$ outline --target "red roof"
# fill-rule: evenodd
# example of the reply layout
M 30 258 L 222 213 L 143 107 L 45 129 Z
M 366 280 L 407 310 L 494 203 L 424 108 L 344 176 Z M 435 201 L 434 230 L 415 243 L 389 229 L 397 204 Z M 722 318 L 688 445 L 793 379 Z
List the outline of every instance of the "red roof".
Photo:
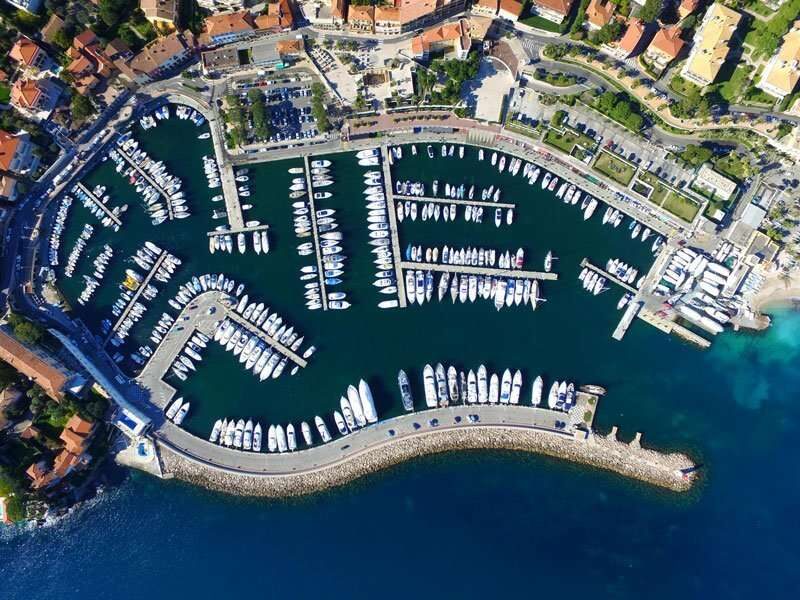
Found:
M 31 66 L 39 53 L 42 52 L 41 48 L 34 42 L 26 36 L 21 36 L 14 44 L 9 52 L 9 57 L 15 61 L 25 66 Z
M 522 12 L 524 7 L 523 3 L 516 0 L 500 0 L 499 9 L 506 12 L 518 17 L 520 16 Z
M 633 52 L 639 44 L 645 32 L 645 27 L 643 22 L 637 18 L 631 18 L 628 22 L 628 26 L 625 33 L 618 44 L 620 48 L 629 54 Z
M 610 22 L 616 7 L 610 0 L 591 0 L 586 10 L 586 18 L 591 24 L 597 27 L 602 27 Z
M 568 15 L 573 4 L 573 0 L 534 0 L 535 4 L 551 11 L 564 15 Z
M 680 52 L 686 43 L 681 37 L 682 31 L 678 25 L 661 29 L 655 36 L 650 44 L 649 48 L 653 48 L 662 53 L 674 59 L 678 56 Z
M 0 169 L 9 170 L 20 141 L 19 137 L 6 131 L 0 130 Z

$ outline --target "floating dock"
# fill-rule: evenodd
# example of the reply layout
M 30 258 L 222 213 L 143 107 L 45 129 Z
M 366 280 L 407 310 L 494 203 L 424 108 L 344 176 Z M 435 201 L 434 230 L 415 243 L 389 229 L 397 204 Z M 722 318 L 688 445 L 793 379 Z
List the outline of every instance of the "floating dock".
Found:
M 263 330 L 244 318 L 234 310 L 227 310 L 226 316 L 248 331 L 252 335 L 257 337 L 288 358 L 297 365 L 304 369 L 307 365 L 307 361 L 298 355 L 293 351 L 269 335 Z
M 592 270 L 593 270 L 610 281 L 622 287 L 627 291 L 635 295 L 639 292 L 636 288 L 618 278 L 617 276 L 613 275 L 604 269 L 595 265 L 588 261 L 585 257 L 580 264 L 581 268 L 587 267 Z
M 328 306 L 327 291 L 325 281 L 324 269 L 320 245 L 315 203 L 312 182 L 310 162 L 308 156 L 304 156 L 304 161 L 305 173 L 312 228 L 312 237 L 317 264 L 317 272 L 320 288 L 322 310 L 327 312 Z
M 86 194 L 91 201 L 118 226 L 122 226 L 122 221 L 98 198 L 81 182 L 77 182 L 76 187 Z
M 153 186 L 164 199 L 168 213 L 169 219 L 172 220 L 175 218 L 173 213 L 172 204 L 170 200 L 170 194 L 159 184 L 141 167 L 137 164 L 119 147 L 118 153 L 125 161 L 147 180 L 149 184 Z
M 398 291 L 398 303 L 400 308 L 405 308 L 407 305 L 405 286 L 402 270 L 398 226 L 394 204 L 393 184 L 387 146 L 381 146 L 380 150 L 383 173 L 383 182 L 385 190 L 392 252 L 392 257 L 395 273 L 396 284 Z
M 148 285 L 159 268 L 169 253 L 162 250 L 161 254 L 158 256 L 149 272 L 136 290 L 118 319 L 112 327 L 103 343 L 107 343 L 123 322 L 132 308 Z
M 240 233 L 246 233 L 265 230 L 269 228 L 269 225 L 265 224 L 256 226 L 248 227 L 244 227 L 237 229 L 222 230 L 218 231 L 216 230 L 207 232 L 207 237 L 214 237 L 228 235 L 236 235 Z
M 493 208 L 512 209 L 516 209 L 516 204 L 510 203 L 479 200 L 457 199 L 442 198 L 438 197 L 416 196 L 394 194 L 394 199 L 401 201 L 412 201 L 424 203 L 430 203 L 446 205 L 452 204 L 466 206 L 477 206 Z
M 553 272 L 546 272 L 530 271 L 519 269 L 502 269 L 493 267 L 443 264 L 420 262 L 401 261 L 400 266 L 406 270 L 426 270 L 442 272 L 461 273 L 477 275 L 512 278 L 515 279 L 530 279 L 554 281 L 558 279 L 558 274 Z

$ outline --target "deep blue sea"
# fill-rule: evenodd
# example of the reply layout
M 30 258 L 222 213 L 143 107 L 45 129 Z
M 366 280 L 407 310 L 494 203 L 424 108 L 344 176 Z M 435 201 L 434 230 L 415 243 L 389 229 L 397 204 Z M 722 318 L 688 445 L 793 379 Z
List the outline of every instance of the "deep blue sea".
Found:
M 706 465 L 703 482 L 689 495 L 668 494 L 609 474 L 543 458 L 503 453 L 450 454 L 415 461 L 334 491 L 304 499 L 281 502 L 234 498 L 137 474 L 60 522 L 34 531 L 4 531 L 0 540 L 1 598 L 226 598 L 235 595 L 293 598 L 331 597 L 340 598 L 489 598 L 512 595 L 523 598 L 591 593 L 602 598 L 755 598 L 794 597 L 800 587 L 797 510 L 800 505 L 800 483 L 797 470 L 800 410 L 800 313 L 777 313 L 773 327 L 764 334 L 724 334 L 707 353 L 675 343 L 658 345 L 660 355 L 649 357 L 655 368 L 634 370 L 604 403 L 602 420 L 640 422 L 646 437 L 687 449 Z M 650 329 L 639 324 L 635 331 L 649 339 Z M 634 335 L 624 343 L 645 342 Z

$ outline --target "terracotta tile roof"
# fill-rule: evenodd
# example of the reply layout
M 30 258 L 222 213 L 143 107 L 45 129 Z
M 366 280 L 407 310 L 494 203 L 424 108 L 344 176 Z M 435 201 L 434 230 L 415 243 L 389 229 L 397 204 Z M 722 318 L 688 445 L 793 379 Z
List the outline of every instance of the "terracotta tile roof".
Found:
M 177 15 L 177 0 L 140 0 L 139 6 L 147 19 L 160 20 L 170 22 L 174 21 Z
M 681 18 L 687 16 L 696 10 L 700 3 L 700 0 L 682 0 L 679 6 L 678 12 Z
M 86 438 L 70 429 L 65 428 L 59 436 L 59 439 L 63 441 L 65 446 L 66 450 L 76 455 L 80 455 L 86 450 Z
M 73 39 L 73 46 L 79 49 L 89 46 L 97 42 L 97 37 L 93 31 L 87 29 L 78 35 Z
M 284 30 L 293 28 L 293 17 L 288 0 L 279 0 L 267 4 L 267 11 L 256 18 L 255 23 L 257 29 L 279 29 Z
M 499 0 L 478 0 L 476 4 L 477 6 L 488 9 L 497 10 L 499 5 Z
M 51 44 L 55 38 L 55 34 L 62 29 L 64 22 L 57 14 L 53 13 L 46 25 L 42 28 L 41 33 L 43 39 Z
M 205 19 L 205 30 L 211 37 L 253 30 L 253 21 L 249 11 L 238 11 L 238 12 L 214 15 L 210 16 Z
M 471 44 L 471 40 L 469 40 L 469 27 L 466 20 L 462 19 L 454 23 L 449 23 L 426 30 L 420 35 L 412 39 L 412 51 L 417 55 L 425 53 L 429 51 L 431 46 L 435 44 L 450 41 L 462 40 L 462 43 Z
M 115 57 L 122 54 L 125 54 L 131 51 L 129 45 L 119 38 L 116 38 L 107 44 L 105 50 L 107 54 L 111 57 Z
M 676 59 L 686 42 L 681 37 L 682 30 L 677 26 L 663 28 L 656 34 L 649 47 L 673 59 Z
M 32 40 L 25 36 L 21 36 L 14 44 L 9 52 L 9 57 L 16 62 L 26 66 L 31 66 L 39 54 L 44 51 Z
M 277 42 L 276 49 L 279 54 L 284 55 L 301 54 L 304 50 L 304 46 L 302 40 L 281 40 Z
M 34 425 L 30 425 L 24 429 L 20 434 L 20 438 L 27 440 L 39 437 L 40 431 Z
M 2 130 L 0 130 L 0 169 L 9 170 L 15 154 L 21 140 L 18 136 Z
M 130 70 L 136 73 L 142 73 L 149 74 L 161 67 L 168 61 L 174 57 L 187 51 L 190 47 L 190 42 L 177 32 L 173 32 L 150 43 L 131 60 L 128 65 Z
M 0 358 L 31 379 L 41 386 L 48 395 L 55 400 L 60 400 L 65 395 L 63 391 L 69 376 L 27 348 L 12 336 L 0 328 Z
M 363 21 L 374 22 L 374 7 L 370 6 L 350 6 L 349 9 L 348 22 Z
M 45 461 L 40 461 L 31 465 L 30 465 L 26 471 L 26 475 L 33 481 L 35 486 L 37 481 L 40 481 L 47 475 L 48 471 Z
M 597 27 L 602 27 L 610 22 L 616 7 L 610 0 L 591 0 L 586 10 L 586 17 L 589 23 Z
M 84 436 L 89 435 L 93 431 L 95 424 L 91 421 L 81 418 L 78 414 L 74 414 L 68 421 L 65 427 Z
M 643 22 L 637 18 L 630 18 L 628 21 L 628 26 L 623 36 L 618 43 L 619 48 L 630 54 L 637 48 L 645 32 L 645 27 Z
M 332 16 L 339 19 L 345 19 L 348 5 L 347 0 L 331 0 L 331 8 Z
M 375 10 L 375 22 L 400 22 L 400 9 L 396 7 L 377 6 Z
M 400 23 L 406 24 L 414 21 L 435 11 L 437 7 L 437 0 L 396 0 L 395 6 L 400 10 Z
M 524 7 L 523 3 L 516 0 L 500 0 L 499 5 L 499 9 L 515 16 L 518 17 L 520 16 L 522 12 Z
M 534 0 L 535 4 L 551 11 L 564 15 L 568 15 L 572 7 L 574 0 Z
M 53 475 L 60 479 L 67 475 L 70 469 L 80 463 L 78 456 L 66 450 L 64 450 L 55 457 L 53 468 Z

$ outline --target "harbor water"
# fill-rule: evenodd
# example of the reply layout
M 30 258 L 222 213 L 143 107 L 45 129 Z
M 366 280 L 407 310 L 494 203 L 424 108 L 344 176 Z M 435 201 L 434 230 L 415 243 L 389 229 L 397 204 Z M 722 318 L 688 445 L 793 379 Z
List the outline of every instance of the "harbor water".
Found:
M 189 190 L 192 218 L 152 228 L 132 189 L 106 162 L 86 179 L 87 186 L 104 183 L 117 204 L 129 203 L 120 234 L 97 228 L 83 269 L 106 240 L 114 246 L 115 261 L 89 307 L 75 309 L 93 330 L 108 315 L 129 256 L 147 238 L 185 261 L 132 333 L 142 343 L 173 293 L 191 274 L 224 272 L 247 284 L 249 296 L 275 308 L 319 349 L 304 371 L 260 383 L 217 345 L 208 345 L 201 368 L 185 383 L 169 380 L 193 404 L 185 428 L 205 438 L 217 417 L 254 418 L 263 424 L 296 422 L 331 413 L 348 384 L 369 380 L 381 417 L 402 412 L 395 376 L 401 367 L 409 373 L 418 409 L 424 405 L 420 375 L 424 363 L 441 362 L 468 369 L 484 363 L 490 371 L 519 368 L 525 373 L 524 401 L 534 375 L 606 386 L 595 425 L 603 432 L 618 424 L 623 440 L 643 430 L 646 445 L 689 452 L 704 467 L 700 484 L 687 496 L 667 493 L 608 474 L 541 457 L 507 453 L 454 453 L 417 460 L 326 493 L 285 502 L 234 498 L 137 474 L 61 521 L 35 531 L 4 531 L 0 543 L 4 597 L 158 597 L 207 597 L 233 593 L 361 598 L 456 597 L 593 593 L 616 598 L 751 597 L 798 588 L 793 510 L 800 501 L 800 487 L 792 464 L 798 452 L 796 388 L 800 382 L 800 314 L 779 313 L 765 334 L 725 333 L 705 353 L 636 321 L 622 342 L 611 340 L 621 290 L 590 296 L 576 281 L 582 257 L 601 265 L 616 256 L 645 272 L 651 260 L 650 243 L 631 242 L 626 225 L 615 230 L 601 225 L 602 205 L 590 221 L 549 193 L 478 162 L 472 149 L 464 160 L 407 156 L 394 169 L 395 178 L 501 186 L 504 201 L 518 203 L 513 226 L 496 229 L 487 210 L 482 224 L 458 222 L 401 224 L 400 243 L 525 249 L 527 269 L 540 270 L 545 253 L 552 249 L 559 280 L 541 285 L 546 301 L 534 312 L 523 305 L 496 311 L 489 301 L 453 305 L 448 298 L 401 310 L 380 310 L 368 246 L 362 172 L 352 154 L 333 156 L 334 196 L 317 207 L 336 209 L 349 259 L 341 288 L 354 304 L 348 311 L 308 312 L 303 305 L 299 268 L 311 262 L 296 255 L 288 188 L 292 161 L 250 167 L 253 208 L 245 216 L 270 224 L 271 254 L 209 255 L 205 233 L 220 223 L 209 216 L 224 204 L 209 202 L 200 156 L 211 151 L 206 141 L 187 142 L 201 131 L 175 118 L 138 137 L 154 158 L 163 159 Z M 62 246 L 62 262 L 90 214 L 75 203 Z M 59 278 L 68 299 L 80 292 L 80 267 L 72 279 Z

